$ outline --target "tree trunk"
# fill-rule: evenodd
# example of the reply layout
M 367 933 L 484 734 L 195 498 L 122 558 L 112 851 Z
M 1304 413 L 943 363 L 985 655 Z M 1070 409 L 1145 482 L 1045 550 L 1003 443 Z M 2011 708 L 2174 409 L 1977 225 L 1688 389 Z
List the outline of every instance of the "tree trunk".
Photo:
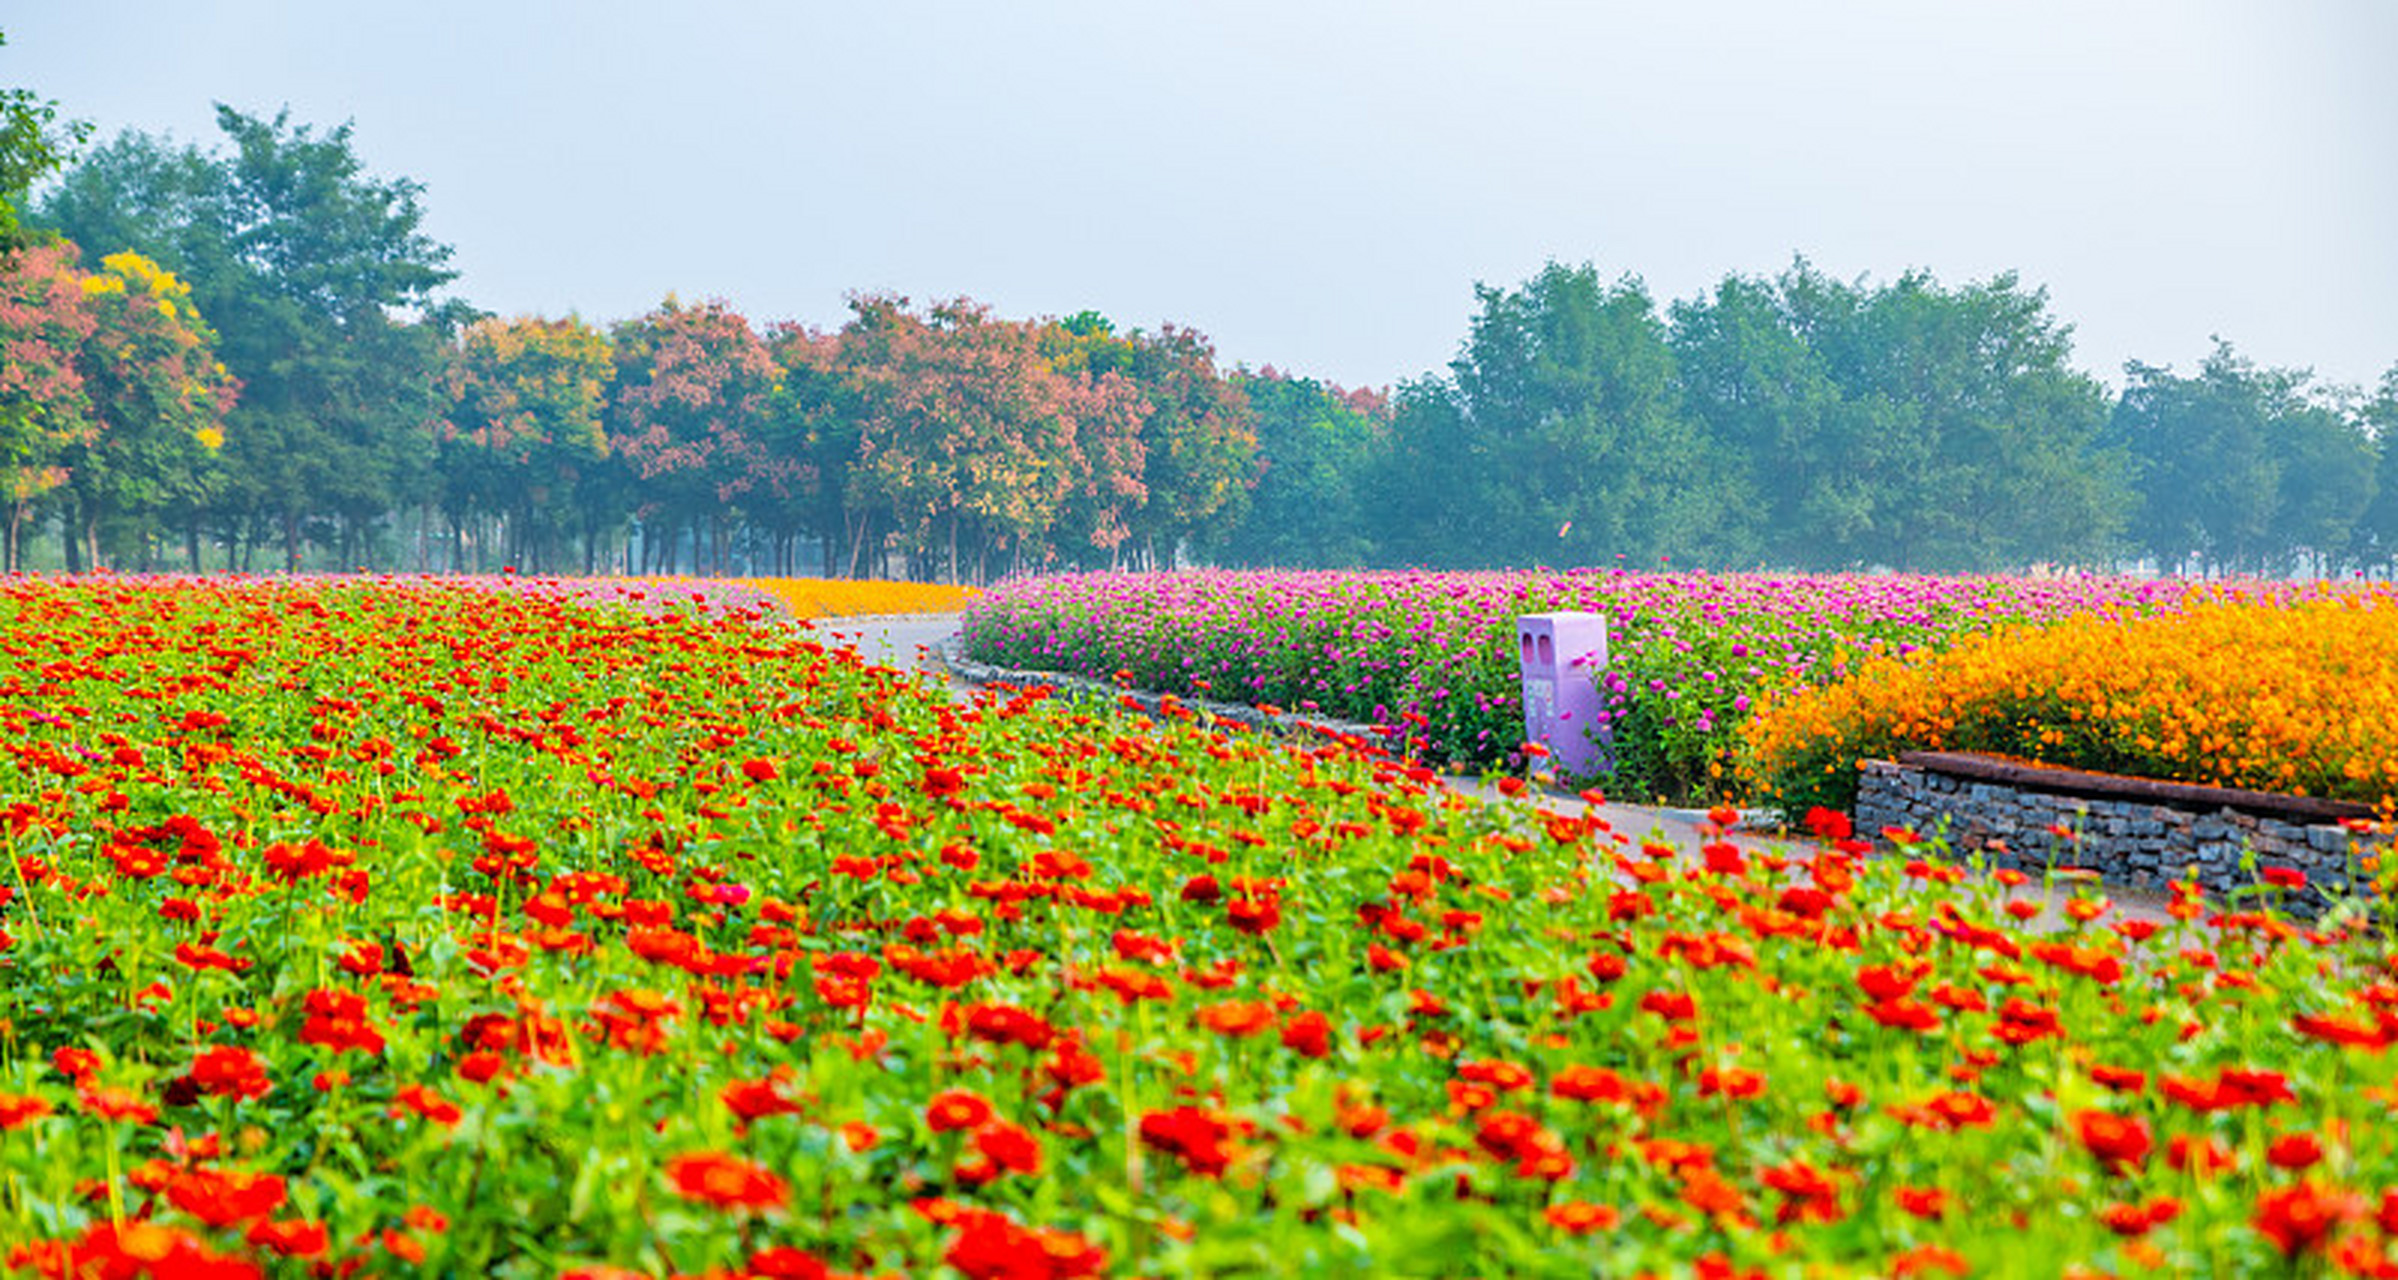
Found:
M 199 517 L 195 514 L 186 524 L 184 530 L 188 571 L 196 577 L 205 573 L 202 557 L 201 530 Z
M 83 572 L 79 522 L 74 517 L 74 509 L 70 506 L 62 506 L 60 517 L 61 544 L 65 570 L 69 574 L 79 574 Z

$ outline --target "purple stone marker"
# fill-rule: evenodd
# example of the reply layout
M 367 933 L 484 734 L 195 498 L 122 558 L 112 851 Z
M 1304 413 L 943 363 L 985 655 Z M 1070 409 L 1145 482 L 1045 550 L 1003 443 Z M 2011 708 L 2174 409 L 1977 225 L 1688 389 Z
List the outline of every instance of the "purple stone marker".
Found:
M 1604 772 L 1611 763 L 1611 751 L 1603 721 L 1596 679 L 1607 663 L 1607 621 L 1604 615 L 1592 613 L 1552 613 L 1519 616 L 1518 629 L 1526 740 L 1548 746 L 1555 769 L 1564 777 L 1589 780 Z

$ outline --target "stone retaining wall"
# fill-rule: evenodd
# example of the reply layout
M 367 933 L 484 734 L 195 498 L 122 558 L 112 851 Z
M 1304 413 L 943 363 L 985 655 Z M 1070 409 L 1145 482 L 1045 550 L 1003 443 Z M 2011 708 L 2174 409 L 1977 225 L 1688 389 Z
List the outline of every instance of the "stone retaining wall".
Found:
M 2093 869 L 2108 880 L 2150 889 L 2183 879 L 2192 865 L 2202 886 L 2216 896 L 2259 881 L 2241 866 L 2244 849 L 2255 851 L 2254 867 L 2290 867 L 2305 873 L 2308 888 L 2283 900 L 2286 907 L 2311 916 L 2327 904 L 2323 888 L 2343 896 L 2366 879 L 2356 860 L 2389 847 L 2388 833 L 2357 835 L 2333 820 L 2229 806 L 2168 803 L 2146 798 L 2069 794 L 1963 776 L 1908 762 L 1864 761 L 1854 820 L 1860 835 L 1872 835 L 1887 827 L 1902 827 L 1928 837 L 1941 833 L 1955 852 L 1986 851 L 1992 864 L 2039 875 L 2051 866 Z M 2060 824 L 2078 833 L 2078 840 L 2059 839 L 2049 828 Z

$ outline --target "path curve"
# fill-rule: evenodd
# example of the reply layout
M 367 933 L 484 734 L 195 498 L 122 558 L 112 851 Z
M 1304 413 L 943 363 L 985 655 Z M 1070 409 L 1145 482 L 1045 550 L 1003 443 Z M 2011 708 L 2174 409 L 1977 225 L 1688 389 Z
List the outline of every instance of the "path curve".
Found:
M 1009 672 L 965 662 L 955 654 L 960 613 L 816 619 L 815 630 L 828 644 L 854 649 L 868 661 L 945 679 L 957 694 L 994 680 L 1105 690 L 1091 682 L 1044 672 Z M 1631 841 L 1670 844 L 1686 859 L 1697 859 L 1701 846 L 1715 837 L 1702 811 L 1609 803 L 1591 807 L 1577 793 L 1552 787 L 1529 788 L 1517 798 L 1547 812 L 1575 815 L 1591 812 Z M 2167 922 L 2167 895 L 2149 890 L 2111 884 L 2104 891 L 2115 907 L 2110 917 Z M 2034 882 L 2007 890 L 2007 898 L 2040 902 L 2044 913 L 2031 922 L 2032 928 L 2067 928 L 2073 923 L 2062 913 L 2068 886 L 2051 889 Z M 1493 785 L 1478 777 L 1445 774 L 1440 781 L 1456 792 L 1494 803 L 1503 800 Z M 1789 839 L 1737 831 L 1733 842 L 1751 851 L 1789 847 Z M 1262 718 L 1251 708 L 1184 701 L 1185 705 L 1205 708 L 1230 720 L 1253 722 Z

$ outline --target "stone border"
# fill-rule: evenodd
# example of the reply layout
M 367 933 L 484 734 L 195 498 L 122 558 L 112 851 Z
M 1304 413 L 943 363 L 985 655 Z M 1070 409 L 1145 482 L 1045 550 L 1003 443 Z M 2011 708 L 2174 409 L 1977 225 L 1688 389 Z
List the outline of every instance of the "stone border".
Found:
M 1146 714 L 1161 715 L 1167 703 L 1242 727 L 1289 737 L 1352 738 L 1365 745 L 1379 745 L 1388 739 L 1387 727 L 1335 720 L 1294 711 L 1269 716 L 1255 706 L 1157 693 L 1062 672 L 998 667 L 964 658 L 961 637 L 952 635 L 945 643 L 930 647 L 930 656 L 943 675 L 971 685 L 1005 684 L 1025 688 L 1045 686 L 1066 693 L 1095 697 L 1117 704 L 1129 699 Z
M 2390 832 L 2354 833 L 2323 811 L 2333 808 L 2339 817 L 2368 817 L 2371 809 L 2334 802 L 2058 770 L 1980 756 L 1927 752 L 1861 762 L 1855 825 L 1866 834 L 1899 827 L 1929 836 L 1943 832 L 1956 854 L 1981 853 L 1994 865 L 2042 875 L 2053 867 L 2090 869 L 2110 881 L 2152 890 L 2194 874 L 2209 893 L 2223 895 L 2261 883 L 2240 864 L 2252 852 L 2255 868 L 2286 867 L 2305 874 L 2306 886 L 2281 895 L 2281 906 L 2309 917 L 2365 886 L 2361 857 L 2390 849 Z M 2059 839 L 2049 828 L 2062 825 L 2076 835 Z

